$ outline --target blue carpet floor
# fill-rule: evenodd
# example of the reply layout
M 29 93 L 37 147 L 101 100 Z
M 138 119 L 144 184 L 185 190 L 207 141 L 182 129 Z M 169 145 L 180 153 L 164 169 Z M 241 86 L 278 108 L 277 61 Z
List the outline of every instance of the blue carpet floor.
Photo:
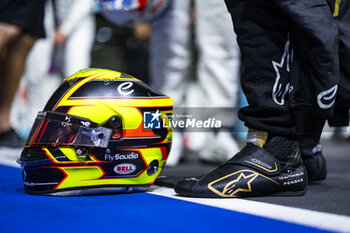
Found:
M 0 232 L 128 232 L 224 232 L 326 232 L 317 229 L 289 223 L 207 206 L 146 193 L 142 193 L 96 196 L 64 197 L 35 196 L 25 194 L 22 187 L 21 174 L 19 169 L 0 165 Z

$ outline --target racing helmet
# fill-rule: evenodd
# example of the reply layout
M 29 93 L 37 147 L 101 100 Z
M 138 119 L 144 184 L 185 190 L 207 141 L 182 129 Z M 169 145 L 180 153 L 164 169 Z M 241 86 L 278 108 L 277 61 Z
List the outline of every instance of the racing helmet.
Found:
M 170 151 L 172 138 L 172 129 L 169 120 L 172 113 L 173 100 L 169 97 L 152 89 L 140 80 L 129 75 L 115 71 L 100 69 L 84 69 L 65 79 L 61 85 L 53 94 L 47 103 L 43 111 L 39 112 L 35 120 L 24 148 L 18 161 L 21 165 L 25 193 L 33 194 L 54 195 L 62 196 L 92 194 L 111 192 L 128 192 L 145 191 L 156 180 L 165 164 Z
M 165 11 L 170 4 L 171 0 L 99 0 L 100 11 L 105 18 L 115 24 L 122 26 L 128 26 L 130 27 L 140 23 L 147 22 L 153 19 Z

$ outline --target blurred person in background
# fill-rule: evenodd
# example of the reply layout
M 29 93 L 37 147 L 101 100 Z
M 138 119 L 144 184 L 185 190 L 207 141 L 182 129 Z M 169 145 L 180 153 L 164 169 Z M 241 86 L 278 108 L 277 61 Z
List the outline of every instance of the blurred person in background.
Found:
M 14 100 L 10 117 L 11 123 L 18 134 L 23 138 L 27 137 L 31 128 L 32 123 L 37 115 L 38 111 L 42 110 L 47 100 L 60 83 L 61 79 L 60 77 L 53 76 L 48 73 L 51 65 L 51 60 L 54 49 L 54 29 L 55 31 L 54 15 L 52 1 L 46 1 L 45 8 L 44 26 L 46 37 L 38 39 L 28 55 L 24 72 L 16 95 Z
M 173 98 L 175 107 L 186 107 L 190 109 L 194 107 L 219 108 L 231 108 L 230 114 L 233 127 L 236 118 L 231 109 L 238 106 L 240 67 L 240 57 L 238 45 L 232 40 L 235 36 L 231 19 L 223 1 L 211 0 L 202 1 L 194 0 L 194 30 L 195 46 L 198 51 L 198 60 L 196 74 L 197 82 L 190 86 L 190 69 L 192 60 L 191 47 L 191 33 L 190 28 L 191 20 L 191 1 L 186 0 L 173 1 L 169 9 L 151 22 L 152 29 L 150 45 L 150 74 L 153 86 L 157 89 Z M 187 148 L 197 153 L 202 161 L 213 163 L 222 163 L 239 151 L 238 145 L 232 136 L 231 127 L 214 132 L 189 132 L 184 134 Z M 177 165 L 182 155 L 184 136 L 183 132 L 173 132 L 173 145 L 166 165 Z
M 54 3 L 57 23 L 54 35 L 54 43 L 57 48 L 58 58 L 58 66 L 60 67 L 63 77 L 67 77 L 81 69 L 89 68 L 91 63 L 91 52 L 94 40 L 95 32 L 95 21 L 94 10 L 95 0 L 55 0 Z
M 30 0 L 4 0 L 0 2 L 0 57 L 1 80 L 0 93 L 0 147 L 20 147 L 24 146 L 24 142 L 11 127 L 10 122 L 10 114 L 12 102 L 14 97 L 21 77 L 23 73 L 27 56 L 32 47 L 38 38 L 45 37 L 45 33 L 43 24 L 45 0 L 38 0 L 34 1 Z
M 81 69 L 90 68 L 91 55 L 91 51 L 94 39 L 95 27 L 95 18 L 93 12 L 94 0 L 76 0 L 72 1 L 60 0 L 46 1 L 44 23 L 46 34 L 46 38 L 39 39 L 29 54 L 26 67 L 18 93 L 14 102 L 13 110 L 11 113 L 11 121 L 14 125 L 14 127 L 21 137 L 26 138 L 30 130 L 31 125 L 37 114 L 44 106 L 48 98 L 60 83 L 62 79 L 67 77 Z
M 141 23 L 130 29 L 127 34 L 123 45 L 123 49 L 122 56 L 125 60 L 125 73 L 130 74 L 141 79 L 144 82 L 150 85 L 149 72 L 148 62 L 149 60 L 149 40 L 151 29 L 149 23 Z

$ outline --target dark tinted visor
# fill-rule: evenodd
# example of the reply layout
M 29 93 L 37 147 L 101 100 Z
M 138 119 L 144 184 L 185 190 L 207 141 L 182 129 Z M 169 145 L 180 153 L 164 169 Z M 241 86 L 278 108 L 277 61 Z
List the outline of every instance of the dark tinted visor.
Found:
M 48 111 L 43 111 L 38 113 L 37 117 L 32 128 L 27 141 L 27 146 L 77 146 L 96 147 L 107 148 L 108 146 L 109 140 L 112 134 L 112 130 L 104 127 L 98 127 L 97 123 L 93 122 L 88 119 L 61 113 Z

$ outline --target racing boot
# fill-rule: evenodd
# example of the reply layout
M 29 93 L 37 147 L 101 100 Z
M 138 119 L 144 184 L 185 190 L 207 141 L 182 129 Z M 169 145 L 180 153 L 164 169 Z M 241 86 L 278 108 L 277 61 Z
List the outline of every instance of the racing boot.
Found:
M 175 192 L 180 195 L 192 197 L 215 198 L 221 198 L 244 197 L 272 195 L 286 196 L 303 195 L 307 188 L 308 182 L 306 170 L 300 155 L 299 146 L 297 142 L 286 138 L 277 136 L 267 139 L 267 133 L 259 131 L 255 135 L 255 139 L 252 140 L 252 133 L 248 134 L 247 144 L 243 149 L 230 159 L 208 174 L 201 177 L 195 177 L 182 180 L 175 185 Z M 262 134 L 266 137 L 261 137 L 257 134 Z
M 326 178 L 327 172 L 326 161 L 322 154 L 321 145 L 319 144 L 320 138 L 323 128 L 325 124 L 325 119 L 320 118 L 314 111 L 306 108 L 301 109 L 297 109 L 295 113 L 296 123 L 296 132 L 297 132 L 301 155 L 308 174 L 308 179 L 309 183 L 313 181 L 322 180 Z
M 323 155 L 322 152 L 322 148 L 320 144 L 317 144 L 317 145 L 309 149 L 301 147 L 301 155 L 308 174 L 308 179 L 309 183 L 315 181 L 323 180 L 325 179 L 327 175 L 327 171 L 326 160 Z

